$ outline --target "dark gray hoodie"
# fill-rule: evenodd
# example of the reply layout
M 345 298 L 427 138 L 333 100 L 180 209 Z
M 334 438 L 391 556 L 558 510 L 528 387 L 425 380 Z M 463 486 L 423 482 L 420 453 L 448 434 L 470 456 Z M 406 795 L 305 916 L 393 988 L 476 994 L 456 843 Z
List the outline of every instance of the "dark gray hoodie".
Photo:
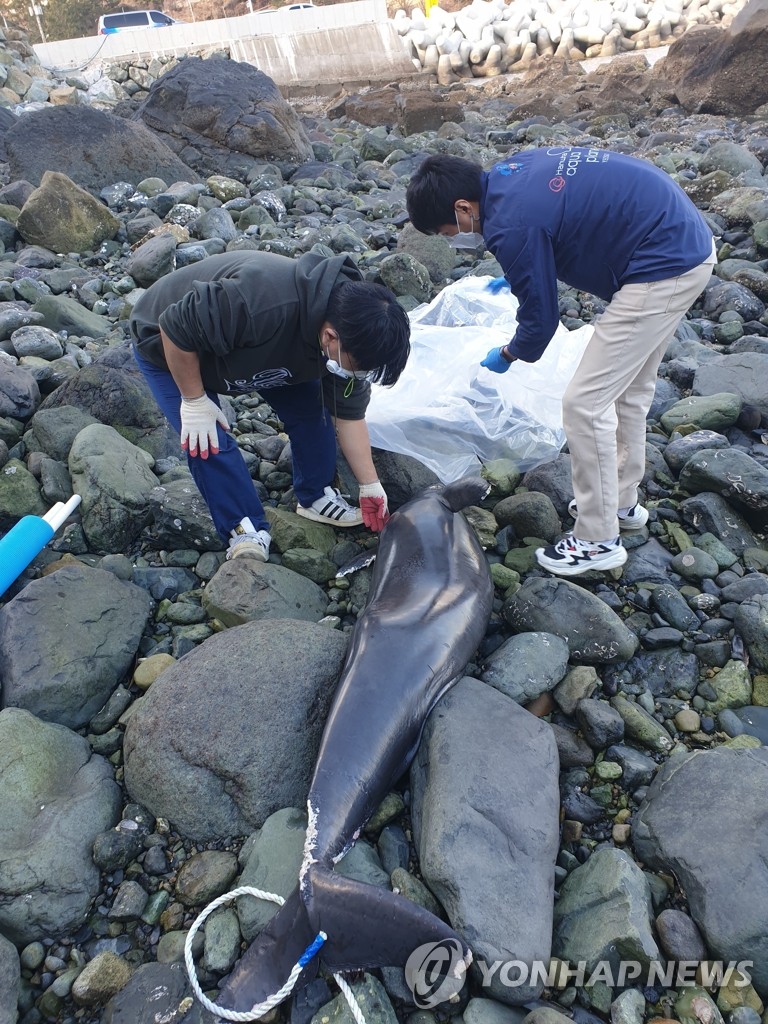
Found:
M 363 418 L 371 386 L 356 381 L 351 396 L 343 398 L 346 382 L 327 373 L 318 338 L 333 287 L 342 280 L 360 280 L 362 276 L 349 256 L 326 257 L 310 252 L 296 260 L 267 252 L 246 250 L 212 256 L 167 275 L 148 288 L 136 303 L 129 321 L 137 350 L 145 360 L 167 370 L 159 331 L 161 327 L 175 346 L 198 354 L 204 388 L 223 394 L 235 394 L 320 379 L 332 409 L 336 408 L 341 419 Z

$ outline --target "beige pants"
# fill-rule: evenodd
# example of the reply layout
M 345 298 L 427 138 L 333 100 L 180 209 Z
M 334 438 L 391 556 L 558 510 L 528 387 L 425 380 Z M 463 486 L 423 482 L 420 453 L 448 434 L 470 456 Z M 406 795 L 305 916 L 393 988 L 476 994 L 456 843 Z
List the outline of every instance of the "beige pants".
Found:
M 713 257 L 680 277 L 652 282 L 627 284 L 617 291 L 601 317 L 596 322 L 593 335 L 563 399 L 563 420 L 572 462 L 572 481 L 578 512 L 573 534 L 582 540 L 602 541 L 614 538 L 620 533 L 616 510 L 633 506 L 638 499 L 637 488 L 644 474 L 646 418 L 654 396 L 658 367 L 678 324 L 708 282 L 716 259 L 713 243 Z

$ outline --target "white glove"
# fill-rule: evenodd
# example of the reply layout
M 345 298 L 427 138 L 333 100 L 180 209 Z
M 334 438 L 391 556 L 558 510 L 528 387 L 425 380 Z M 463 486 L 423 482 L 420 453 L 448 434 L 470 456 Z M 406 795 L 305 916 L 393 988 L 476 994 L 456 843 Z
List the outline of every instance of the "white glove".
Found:
M 389 518 L 387 494 L 378 480 L 372 483 L 360 485 L 359 490 L 360 507 L 363 518 L 364 525 L 374 531 L 381 531 Z
M 228 422 L 222 410 L 204 394 L 195 399 L 182 398 L 180 410 L 181 420 L 181 446 L 194 458 L 199 454 L 202 459 L 208 459 L 209 447 L 213 454 L 218 454 L 219 448 L 216 424 L 220 424 L 225 430 L 229 430 Z

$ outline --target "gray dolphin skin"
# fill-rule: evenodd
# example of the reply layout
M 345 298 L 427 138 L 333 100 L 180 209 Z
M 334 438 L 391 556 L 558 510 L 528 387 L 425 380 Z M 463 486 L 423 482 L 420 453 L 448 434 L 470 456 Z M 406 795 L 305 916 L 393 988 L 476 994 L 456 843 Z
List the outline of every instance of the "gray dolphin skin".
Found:
M 354 628 L 340 680 L 322 738 L 308 799 L 308 825 L 299 885 L 242 957 L 217 998 L 221 1006 L 244 1012 L 278 991 L 299 959 L 321 930 L 328 938 L 299 976 L 297 988 L 315 976 L 320 965 L 333 972 L 404 965 L 412 951 L 421 944 L 449 939 L 459 943 L 468 965 L 472 957 L 465 942 L 444 922 L 401 895 L 334 874 L 332 865 L 354 842 L 367 820 L 411 763 L 429 712 L 464 670 L 484 635 L 492 607 L 493 587 L 484 551 L 459 510 L 480 501 L 489 491 L 488 483 L 478 477 L 467 477 L 452 484 L 430 488 L 395 512 L 382 532 L 368 601 Z

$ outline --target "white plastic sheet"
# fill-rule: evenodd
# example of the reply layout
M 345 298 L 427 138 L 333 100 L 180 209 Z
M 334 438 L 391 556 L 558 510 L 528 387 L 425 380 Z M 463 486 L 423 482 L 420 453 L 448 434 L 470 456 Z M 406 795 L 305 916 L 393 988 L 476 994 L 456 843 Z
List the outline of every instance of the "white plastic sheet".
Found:
M 502 458 L 514 459 L 524 471 L 555 458 L 565 442 L 561 406 L 562 396 L 580 360 L 593 329 L 589 325 L 571 333 L 561 325 L 538 363 L 515 362 L 506 374 L 497 374 L 479 365 L 490 349 L 507 343 L 515 333 L 518 302 L 507 288 L 496 296 L 486 288 L 492 278 L 468 276 L 445 288 L 431 303 L 420 306 L 410 314 L 412 354 L 399 382 L 391 388 L 375 387 L 366 417 L 373 446 L 417 458 L 446 483 L 479 469 L 481 463 Z

